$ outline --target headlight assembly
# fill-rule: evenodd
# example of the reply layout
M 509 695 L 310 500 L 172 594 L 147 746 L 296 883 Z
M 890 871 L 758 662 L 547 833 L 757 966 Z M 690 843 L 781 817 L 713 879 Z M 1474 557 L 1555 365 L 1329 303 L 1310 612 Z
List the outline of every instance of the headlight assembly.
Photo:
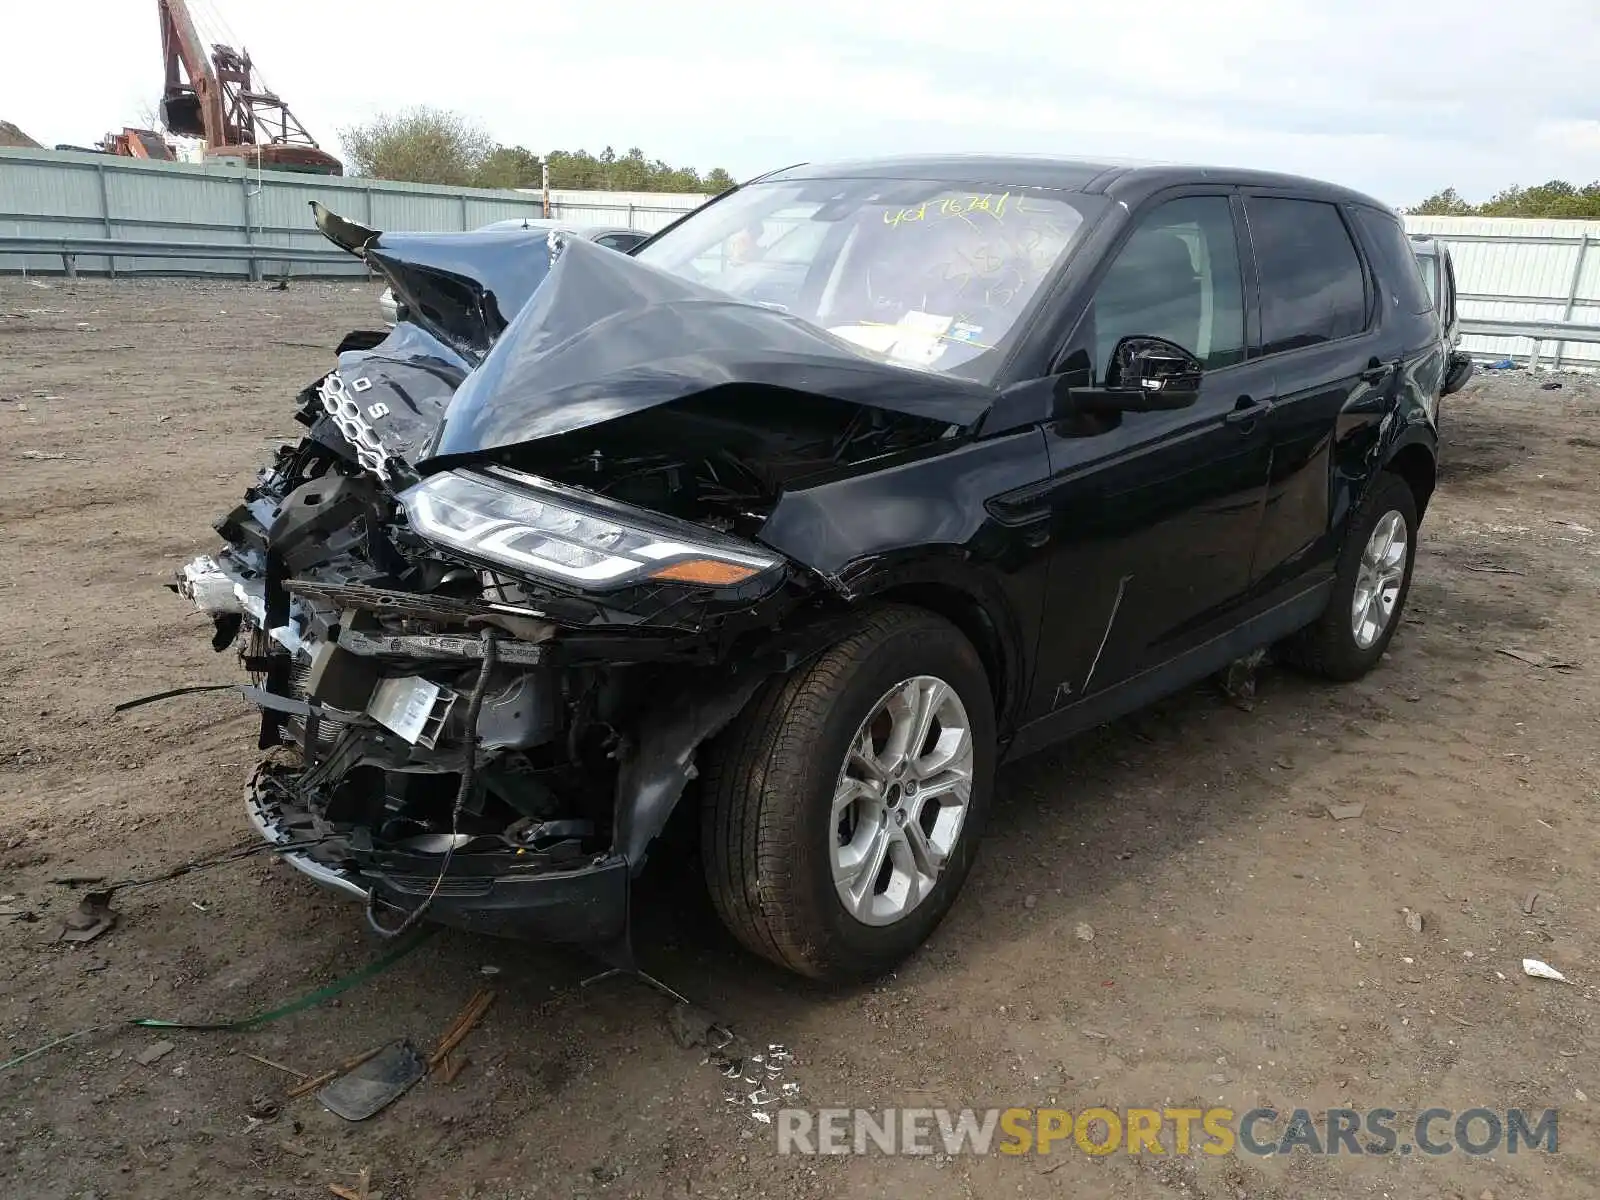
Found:
M 707 530 L 652 528 L 647 513 L 636 522 L 586 502 L 582 495 L 532 477 L 510 472 L 516 483 L 468 472 L 443 472 L 408 489 L 400 498 L 412 527 L 423 536 L 472 556 L 516 570 L 594 588 L 610 589 L 654 580 L 715 587 L 737 585 L 778 566 L 780 559 L 747 544 Z

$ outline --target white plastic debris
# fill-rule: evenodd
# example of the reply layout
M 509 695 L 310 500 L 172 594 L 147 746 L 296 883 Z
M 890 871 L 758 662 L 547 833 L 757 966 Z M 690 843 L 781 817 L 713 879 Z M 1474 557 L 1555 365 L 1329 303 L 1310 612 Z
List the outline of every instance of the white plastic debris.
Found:
M 191 599 L 198 610 L 209 613 L 237 613 L 242 611 L 242 605 L 235 590 L 234 581 L 223 572 L 219 564 L 209 556 L 202 555 L 185 564 L 178 573 L 176 584 L 179 593 Z
M 1561 982 L 1569 982 L 1563 974 L 1543 961 L 1526 957 L 1523 961 L 1523 969 L 1526 975 Z

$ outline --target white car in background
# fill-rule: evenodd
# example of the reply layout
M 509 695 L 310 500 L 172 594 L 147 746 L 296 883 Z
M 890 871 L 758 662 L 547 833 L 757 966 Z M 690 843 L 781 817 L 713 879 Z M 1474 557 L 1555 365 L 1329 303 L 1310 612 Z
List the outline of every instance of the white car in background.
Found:
M 514 229 L 545 230 L 582 238 L 622 253 L 628 253 L 650 237 L 650 233 L 626 227 L 570 225 L 554 219 L 534 218 L 511 218 L 490 223 L 479 228 L 483 230 Z M 391 288 L 386 288 L 380 297 L 379 304 L 386 325 L 393 327 L 398 320 L 397 305 Z

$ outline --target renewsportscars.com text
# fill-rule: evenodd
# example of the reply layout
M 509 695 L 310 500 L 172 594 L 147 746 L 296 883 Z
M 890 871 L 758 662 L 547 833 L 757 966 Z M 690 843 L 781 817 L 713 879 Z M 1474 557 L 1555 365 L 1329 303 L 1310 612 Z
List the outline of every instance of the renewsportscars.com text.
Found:
M 1391 1108 L 1281 1111 L 1263 1107 L 1239 1113 L 1229 1108 L 1087 1108 L 1080 1110 L 1014 1107 L 1005 1109 L 778 1109 L 773 1116 L 778 1150 L 782 1154 L 1048 1154 L 1060 1151 L 1100 1156 L 1116 1154 L 1282 1155 L 1299 1151 L 1316 1155 L 1424 1155 L 1518 1153 L 1525 1149 L 1559 1152 L 1558 1111 L 1428 1108 L 1408 1115 Z

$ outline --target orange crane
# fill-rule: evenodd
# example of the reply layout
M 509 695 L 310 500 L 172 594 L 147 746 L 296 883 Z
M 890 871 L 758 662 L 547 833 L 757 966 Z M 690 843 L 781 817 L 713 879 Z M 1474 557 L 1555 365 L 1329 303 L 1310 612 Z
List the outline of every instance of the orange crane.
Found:
M 165 66 L 165 83 L 161 105 L 162 120 L 172 133 L 204 139 L 206 157 L 239 159 L 264 168 L 341 176 L 342 162 L 320 148 L 279 96 L 254 84 L 250 55 L 216 43 L 207 55 L 185 0 L 157 0 Z

